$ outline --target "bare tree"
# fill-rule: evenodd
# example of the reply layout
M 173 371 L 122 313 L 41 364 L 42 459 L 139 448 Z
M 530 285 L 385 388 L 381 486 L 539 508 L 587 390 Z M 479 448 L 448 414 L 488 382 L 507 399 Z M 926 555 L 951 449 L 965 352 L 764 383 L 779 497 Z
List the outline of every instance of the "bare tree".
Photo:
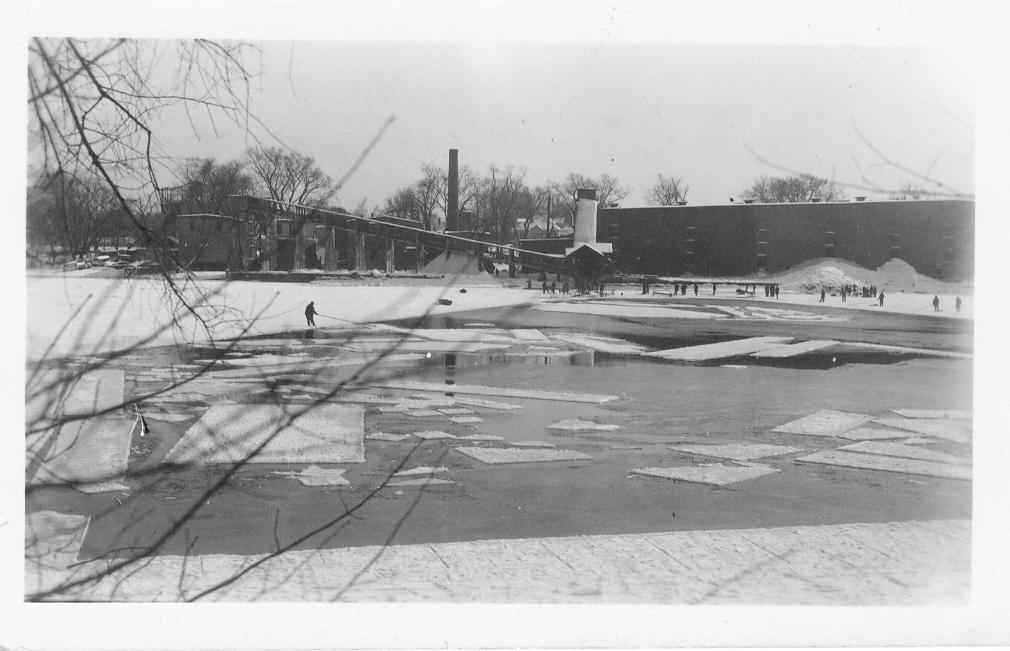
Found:
M 689 187 L 681 179 L 671 176 L 667 177 L 659 173 L 655 186 L 654 184 L 650 189 L 647 198 L 649 204 L 655 206 L 672 206 L 682 201 L 686 201 Z
M 183 199 L 187 211 L 214 214 L 222 214 L 226 212 L 229 195 L 253 194 L 256 180 L 246 171 L 244 164 L 240 161 L 233 161 L 218 163 L 212 158 L 205 159 L 189 159 L 181 166 L 180 175 L 182 183 Z
M 591 188 L 596 189 L 599 206 L 606 207 L 619 202 L 628 196 L 630 189 L 620 185 L 617 179 L 609 175 L 604 174 L 597 178 L 593 178 L 571 172 L 563 182 L 549 184 L 552 189 L 555 202 L 565 222 L 569 225 L 573 225 L 576 207 L 576 190 L 582 188 Z
M 82 257 L 95 248 L 101 240 L 123 226 L 120 220 L 116 219 L 120 212 L 120 205 L 109 188 L 96 177 L 75 177 L 62 173 L 55 173 L 36 182 L 29 190 L 28 212 L 27 216 L 29 229 L 33 237 L 48 239 L 51 247 L 58 244 L 66 251 L 77 257 Z
M 421 221 L 415 190 L 412 186 L 399 189 L 392 197 L 387 198 L 383 207 L 383 213 L 403 219 L 407 219 Z
M 487 174 L 481 181 L 477 203 L 478 207 L 478 227 L 491 234 L 493 241 L 503 243 L 512 240 L 519 235 L 520 224 L 528 222 L 537 212 L 537 199 L 525 183 L 525 170 L 510 166 L 503 168 L 491 166 Z
M 159 173 L 171 171 L 171 159 L 154 133 L 155 121 L 167 110 L 179 107 L 189 115 L 195 130 L 194 111 L 245 126 L 253 119 L 246 106 L 248 83 L 252 75 L 243 60 L 250 46 L 240 43 L 224 43 L 202 40 L 170 42 L 117 39 L 33 38 L 29 45 L 28 85 L 29 135 L 34 159 L 44 175 L 53 173 L 97 177 L 106 185 L 126 217 L 132 221 L 144 245 L 170 269 L 173 247 L 141 218 L 136 208 L 159 190 Z M 173 57 L 177 65 L 173 71 L 165 65 L 166 57 Z
M 825 201 L 833 201 L 843 198 L 843 192 L 831 181 L 808 174 L 800 174 L 795 176 L 779 177 L 762 176 L 742 193 L 742 197 L 764 203 L 780 203 L 807 202 L 815 199 Z
M 250 169 L 264 192 L 273 199 L 284 202 L 317 207 L 321 207 L 336 194 L 332 178 L 319 168 L 312 157 L 296 152 L 286 152 L 277 147 L 250 148 L 247 153 Z
M 444 169 L 431 165 L 423 165 L 422 170 L 422 177 L 416 184 L 414 189 L 419 217 L 427 230 L 437 230 L 445 225 L 445 217 L 447 213 L 447 190 L 448 184 L 447 173 Z
M 553 217 L 549 214 L 548 206 L 553 204 L 553 197 L 549 187 L 539 186 L 533 189 L 525 188 L 518 198 L 516 210 L 519 215 L 517 224 L 522 224 L 522 232 L 518 234 L 520 238 L 528 238 L 530 229 L 536 222 L 537 218 L 543 217 L 545 236 L 550 236 L 553 225 Z
M 482 187 L 482 179 L 471 169 L 465 166 L 460 170 L 458 187 L 459 197 L 459 211 L 468 213 L 470 217 L 470 223 L 461 223 L 463 230 L 476 230 L 481 222 L 481 210 L 480 195 Z
M 906 182 L 895 192 L 889 194 L 888 198 L 894 200 L 915 200 L 935 198 L 937 196 L 935 192 L 924 186 Z

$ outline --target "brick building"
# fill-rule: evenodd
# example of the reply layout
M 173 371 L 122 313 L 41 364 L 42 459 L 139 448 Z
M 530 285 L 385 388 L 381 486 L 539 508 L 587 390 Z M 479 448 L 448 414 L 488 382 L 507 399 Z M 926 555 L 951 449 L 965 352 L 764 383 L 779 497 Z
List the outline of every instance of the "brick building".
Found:
M 974 202 L 969 200 L 906 200 L 722 205 L 600 209 L 597 231 L 600 240 L 614 243 L 612 258 L 622 271 L 670 276 L 688 273 L 703 276 L 740 276 L 763 270 L 773 272 L 784 270 L 804 261 L 822 257 L 841 257 L 873 270 L 893 258 L 902 259 L 927 276 L 959 281 L 974 276 Z

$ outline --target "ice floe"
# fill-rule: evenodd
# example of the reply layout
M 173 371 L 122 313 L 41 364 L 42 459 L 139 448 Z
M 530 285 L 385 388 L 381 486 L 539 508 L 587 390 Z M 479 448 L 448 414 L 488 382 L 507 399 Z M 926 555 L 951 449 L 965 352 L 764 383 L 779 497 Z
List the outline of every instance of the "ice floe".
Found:
M 656 467 L 633 469 L 629 472 L 639 475 L 695 483 L 724 486 L 778 472 L 779 470 L 766 465 L 756 464 L 726 465 L 722 464 L 706 464 L 701 466 Z
M 764 457 L 777 456 L 798 452 L 799 450 L 791 447 L 763 444 L 683 444 L 667 446 L 670 450 L 739 461 L 747 461 Z
M 582 431 L 586 430 L 601 431 L 614 431 L 620 429 L 620 426 L 615 424 L 607 424 L 599 423 L 577 419 L 567 419 L 552 424 L 547 427 L 549 429 L 569 431 Z
M 392 477 L 398 477 L 422 475 L 430 475 L 438 473 L 447 473 L 449 469 L 443 466 L 437 467 L 422 466 L 406 470 L 403 470 L 393 473 Z
M 425 440 L 452 439 L 456 438 L 455 436 L 443 431 L 421 431 L 412 433 L 412 435 Z
M 498 448 L 476 447 L 456 447 L 455 450 L 484 463 L 493 465 L 498 464 L 587 460 L 593 458 L 588 455 L 577 451 L 569 450 L 530 448 Z
M 364 461 L 363 408 L 357 405 L 319 404 L 298 413 L 279 405 L 261 405 L 233 405 L 212 407 L 192 425 L 166 456 L 167 463 L 219 464 L 245 461 L 251 463 L 343 463 Z M 263 446 L 254 456 L 250 456 L 259 446 Z
M 311 465 L 300 471 L 275 471 L 271 474 L 291 477 L 296 479 L 303 484 L 307 486 L 350 486 L 350 482 L 343 476 L 347 469 L 324 469 L 315 465 Z
M 637 355 L 647 351 L 646 347 L 623 340 L 596 336 L 570 333 L 552 335 L 554 339 L 600 352 L 611 354 L 624 354 Z
M 872 421 L 875 423 L 928 436 L 944 439 L 959 443 L 967 443 L 971 438 L 971 420 L 939 419 L 879 418 Z
M 972 412 L 968 411 L 958 410 L 920 409 L 912 408 L 904 408 L 902 409 L 892 409 L 891 411 L 903 417 L 913 419 L 943 419 L 966 420 L 972 419 Z
M 370 440 L 379 440 L 393 442 L 398 442 L 410 437 L 410 434 L 394 434 L 382 432 L 377 432 L 365 437 Z
M 912 445 L 906 445 L 902 443 L 877 441 L 863 441 L 843 446 L 839 450 L 915 459 L 944 463 L 967 465 L 971 465 L 972 460 L 966 457 L 938 452 Z
M 449 417 L 449 421 L 459 424 L 471 424 L 485 422 L 482 418 L 475 416 L 457 416 L 453 417 Z
M 776 432 L 829 437 L 838 436 L 845 432 L 861 425 L 870 420 L 872 416 L 865 414 L 822 409 L 810 415 L 776 427 L 772 431 Z
M 644 353 L 645 357 L 654 357 L 674 361 L 705 361 L 745 355 L 792 341 L 791 337 L 762 336 L 701 345 L 684 347 Z
M 751 356 L 757 358 L 788 358 L 826 348 L 830 347 L 838 343 L 833 340 L 810 340 L 792 344 L 783 344 L 774 346 L 751 353 Z
M 836 450 L 826 450 L 808 456 L 796 458 L 796 462 L 884 471 L 889 472 L 920 475 L 963 480 L 971 480 L 971 468 L 967 466 L 903 458 Z

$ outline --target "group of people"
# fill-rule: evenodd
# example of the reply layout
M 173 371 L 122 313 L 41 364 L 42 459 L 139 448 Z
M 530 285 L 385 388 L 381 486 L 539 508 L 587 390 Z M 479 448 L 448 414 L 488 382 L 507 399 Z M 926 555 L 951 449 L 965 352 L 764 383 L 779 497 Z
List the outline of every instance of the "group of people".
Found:
M 881 289 L 878 296 L 878 288 L 874 285 L 864 286 L 853 284 L 843 284 L 839 290 L 839 294 L 843 303 L 846 302 L 848 296 L 852 296 L 858 293 L 865 298 L 878 298 L 879 305 L 883 307 L 884 299 L 884 293 Z M 819 301 L 821 303 L 825 302 L 826 290 L 822 286 Z
M 940 303 L 938 295 L 934 295 L 932 302 L 933 307 L 935 312 L 940 312 Z M 955 299 L 955 309 L 958 314 L 962 306 L 962 300 L 960 296 L 956 296 Z
M 550 282 L 549 286 L 545 279 L 542 283 L 542 293 L 547 294 L 555 294 L 557 291 L 557 285 L 555 281 Z M 565 295 L 569 294 L 569 284 L 566 280 L 561 287 L 561 293 Z M 531 288 L 531 283 L 527 286 Z
M 603 297 L 605 290 L 603 282 L 596 283 L 596 282 L 581 281 L 576 277 L 574 289 L 567 280 L 561 284 L 560 290 L 556 281 L 549 282 L 545 279 L 541 279 L 541 290 L 543 294 L 556 294 L 559 290 L 563 295 L 567 295 L 574 291 L 579 294 L 598 293 Z M 527 278 L 527 289 L 533 289 L 533 278 Z
M 681 295 L 686 296 L 688 292 L 689 283 L 673 283 L 673 295 Z M 698 294 L 699 288 L 699 283 L 693 283 L 693 291 L 695 296 L 699 295 Z
M 776 284 L 772 285 L 765 284 L 764 288 L 766 297 L 770 297 L 779 298 L 779 285 Z

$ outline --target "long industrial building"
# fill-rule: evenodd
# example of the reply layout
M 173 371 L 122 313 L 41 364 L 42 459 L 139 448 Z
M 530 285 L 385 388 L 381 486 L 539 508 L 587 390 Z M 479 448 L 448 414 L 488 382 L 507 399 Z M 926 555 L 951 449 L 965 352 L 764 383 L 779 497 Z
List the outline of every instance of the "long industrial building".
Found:
M 960 281 L 974 277 L 974 201 L 962 200 L 856 201 L 619 208 L 596 209 L 595 194 L 580 190 L 582 209 L 576 220 L 575 237 L 519 240 L 517 248 L 480 242 L 455 235 L 427 232 L 417 224 L 386 218 L 376 220 L 247 197 L 234 197 L 234 215 L 180 214 L 178 208 L 169 212 L 167 221 L 179 243 L 181 260 L 192 268 L 244 270 L 366 269 L 371 262 L 391 271 L 405 263 L 418 270 L 427 259 L 424 254 L 451 249 L 499 258 L 504 255 L 528 268 L 574 272 L 568 255 L 585 243 L 592 249 L 593 266 L 623 273 L 668 276 L 739 277 L 762 271 L 776 273 L 808 260 L 825 257 L 843 258 L 873 270 L 893 258 L 900 258 L 921 273 L 943 280 Z M 585 258 L 588 248 L 577 255 Z
M 613 243 L 612 259 L 623 272 L 660 275 L 739 276 L 762 271 L 777 272 L 811 259 L 831 256 L 846 259 L 873 270 L 893 258 L 901 258 L 921 273 L 940 279 L 959 281 L 973 277 L 974 257 L 974 201 L 962 200 L 856 201 L 793 203 L 744 203 L 727 205 L 626 208 L 607 208 L 599 211 L 598 240 Z

